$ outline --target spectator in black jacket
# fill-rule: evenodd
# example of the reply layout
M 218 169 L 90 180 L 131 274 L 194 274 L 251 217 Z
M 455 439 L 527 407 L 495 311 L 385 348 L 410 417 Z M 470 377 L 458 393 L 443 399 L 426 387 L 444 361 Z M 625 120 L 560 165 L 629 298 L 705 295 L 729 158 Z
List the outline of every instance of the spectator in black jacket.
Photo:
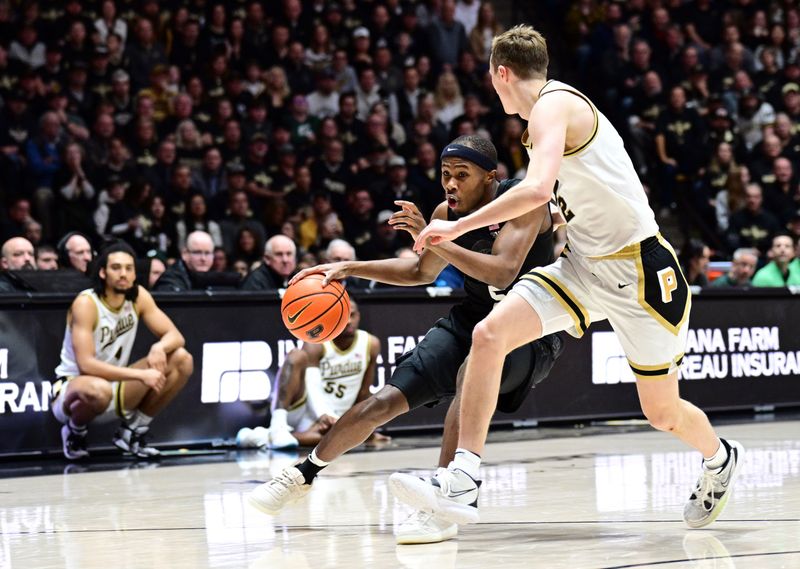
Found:
M 257 269 L 249 274 L 242 284 L 240 289 L 249 291 L 272 290 L 286 287 L 289 279 L 294 273 L 297 265 L 296 246 L 291 239 L 283 235 L 276 235 L 268 240 L 264 248 L 264 263 Z
M 182 257 L 164 272 L 153 287 L 153 291 L 163 291 L 178 292 L 196 289 L 195 273 L 204 273 L 210 271 L 213 263 L 214 253 L 214 244 L 210 235 L 202 231 L 195 231 L 187 236 L 186 246 L 182 252 Z
M 0 266 L 3 270 L 0 273 L 0 293 L 6 293 L 33 290 L 27 285 L 13 274 L 7 271 L 30 270 L 35 270 L 33 245 L 27 239 L 20 237 L 14 237 L 4 243 L 0 252 Z

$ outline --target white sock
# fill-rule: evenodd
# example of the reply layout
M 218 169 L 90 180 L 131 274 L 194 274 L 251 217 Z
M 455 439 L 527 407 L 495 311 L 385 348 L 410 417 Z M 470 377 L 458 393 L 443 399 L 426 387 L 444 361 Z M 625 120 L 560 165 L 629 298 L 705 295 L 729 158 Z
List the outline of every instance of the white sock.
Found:
M 286 409 L 278 408 L 273 411 L 272 414 L 270 424 L 270 428 L 279 429 L 288 429 L 288 412 Z
M 327 467 L 330 463 L 322 460 L 317 456 L 316 451 L 316 446 L 308 457 L 309 461 L 317 466 L 322 467 Z
M 721 468 L 725 463 L 728 457 L 728 452 L 725 446 L 720 439 L 718 450 L 710 457 L 704 457 L 704 467 L 709 470 L 715 470 Z
M 145 414 L 139 410 L 136 410 L 131 420 L 128 421 L 128 426 L 132 429 L 147 429 L 154 418 Z
M 71 417 L 68 421 L 68 425 L 70 429 L 71 430 L 80 434 L 84 434 L 87 430 L 87 426 L 85 425 L 76 425 Z
M 481 460 L 480 456 L 466 449 L 461 448 L 457 448 L 453 461 L 450 463 L 449 468 L 456 468 L 462 470 L 475 480 L 477 480 Z

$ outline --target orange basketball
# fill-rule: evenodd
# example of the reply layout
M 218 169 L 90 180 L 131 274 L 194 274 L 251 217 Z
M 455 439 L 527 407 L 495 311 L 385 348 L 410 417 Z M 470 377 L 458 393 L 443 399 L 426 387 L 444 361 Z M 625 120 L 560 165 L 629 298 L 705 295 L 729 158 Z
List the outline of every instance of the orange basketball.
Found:
M 322 288 L 323 274 L 312 274 L 293 284 L 286 289 L 281 305 L 281 312 L 284 324 L 295 337 L 308 343 L 319 343 L 334 339 L 343 331 L 349 321 L 350 309 L 350 298 L 340 281 L 332 281 L 326 286 Z

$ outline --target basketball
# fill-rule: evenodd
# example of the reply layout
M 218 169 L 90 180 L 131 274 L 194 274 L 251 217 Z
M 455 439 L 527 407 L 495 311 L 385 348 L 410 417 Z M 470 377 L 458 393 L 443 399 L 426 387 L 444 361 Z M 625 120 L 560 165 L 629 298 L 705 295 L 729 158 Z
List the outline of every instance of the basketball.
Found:
M 286 289 L 281 305 L 281 312 L 284 324 L 295 337 L 308 343 L 321 343 L 335 338 L 343 331 L 349 321 L 350 309 L 350 299 L 342 284 L 337 281 L 331 281 L 326 287 L 322 288 L 323 274 L 312 274 L 296 282 Z

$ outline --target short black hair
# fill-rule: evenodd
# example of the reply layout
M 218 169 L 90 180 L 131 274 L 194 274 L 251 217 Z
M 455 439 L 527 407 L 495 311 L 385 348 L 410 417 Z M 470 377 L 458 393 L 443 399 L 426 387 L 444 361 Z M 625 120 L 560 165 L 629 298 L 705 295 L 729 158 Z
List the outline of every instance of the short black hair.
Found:
M 494 163 L 496 164 L 498 161 L 497 151 L 495 145 L 489 140 L 479 135 L 472 134 L 458 137 L 449 144 L 458 144 L 473 149 L 487 157 Z
M 104 247 L 95 261 L 92 271 L 93 291 L 102 298 L 105 294 L 105 288 L 106 284 L 105 279 L 101 278 L 100 273 L 101 268 L 107 268 L 108 259 L 111 254 L 122 252 L 131 256 L 136 263 L 136 254 L 132 247 L 127 243 L 121 240 L 117 240 L 110 243 Z M 126 300 L 136 301 L 138 297 L 139 286 L 138 279 L 135 278 L 131 289 L 126 292 L 125 296 Z

